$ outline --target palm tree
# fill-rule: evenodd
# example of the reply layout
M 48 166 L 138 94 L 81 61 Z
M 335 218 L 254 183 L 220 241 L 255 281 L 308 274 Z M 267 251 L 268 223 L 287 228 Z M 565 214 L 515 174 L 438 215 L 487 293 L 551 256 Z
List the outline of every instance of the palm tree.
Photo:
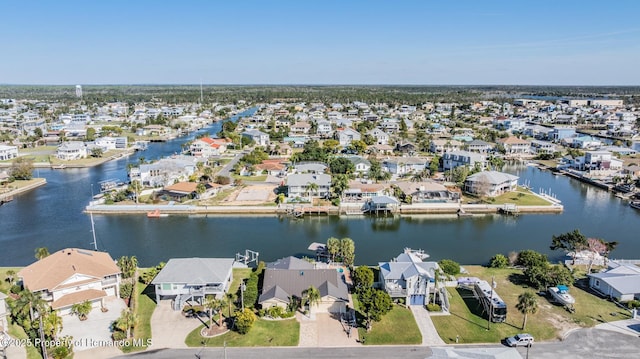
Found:
M 225 300 L 228 307 L 228 316 L 229 318 L 232 314 L 232 310 L 231 308 L 232 304 L 236 302 L 237 300 L 237 295 L 233 293 L 229 292 L 228 291 L 225 295 Z
M 114 323 L 115 328 L 121 331 L 126 332 L 126 337 L 127 339 L 131 337 L 131 329 L 134 328 L 137 323 L 137 318 L 135 314 L 130 308 L 126 308 L 122 310 L 121 315 Z
M 305 192 L 306 196 L 308 196 L 311 194 L 316 194 L 319 187 L 317 183 L 309 182 L 307 184 L 307 188 Z
M 303 291 L 303 295 L 306 299 L 306 301 L 309 307 L 309 310 L 311 313 L 311 309 L 313 305 L 318 305 L 320 301 L 320 294 L 319 290 L 315 287 L 314 286 L 310 286 L 310 287 Z
M 44 334 L 48 337 L 55 340 L 57 338 L 57 334 L 62 330 L 63 326 L 63 322 L 61 317 L 59 316 L 57 311 L 51 311 L 43 317 L 43 322 L 42 322 Z
M 204 308 L 208 311 L 209 319 L 209 328 L 211 328 L 213 323 L 213 311 L 220 307 L 220 301 L 215 298 L 214 296 L 210 295 L 208 295 L 204 300 L 203 304 Z M 220 326 L 221 324 L 222 323 L 217 324 Z
M 47 248 L 45 247 L 39 247 L 35 249 L 35 258 L 38 260 L 40 260 L 50 255 L 50 254 Z
M 9 283 L 9 285 L 13 285 L 16 279 L 16 272 L 13 270 L 7 270 L 6 272 L 6 276 L 5 281 Z
M 142 184 L 137 180 L 133 180 L 129 186 L 129 191 L 133 192 L 135 196 L 136 202 L 137 205 L 138 201 L 139 195 L 143 188 Z
M 71 313 L 77 315 L 81 321 L 86 320 L 88 316 L 92 309 L 92 304 L 87 299 L 86 301 L 72 305 L 71 309 Z
M 524 315 L 524 318 L 522 328 L 524 330 L 526 326 L 527 318 L 528 314 L 535 314 L 538 309 L 538 301 L 537 297 L 534 293 L 530 291 L 526 291 L 518 296 L 518 302 L 515 307 Z

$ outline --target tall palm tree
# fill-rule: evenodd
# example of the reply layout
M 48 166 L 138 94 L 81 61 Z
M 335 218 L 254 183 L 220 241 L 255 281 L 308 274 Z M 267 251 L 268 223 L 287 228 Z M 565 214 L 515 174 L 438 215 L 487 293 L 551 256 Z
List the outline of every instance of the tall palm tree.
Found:
M 130 308 L 126 308 L 121 311 L 121 315 L 113 324 L 115 328 L 126 333 L 126 337 L 127 339 L 131 337 L 131 329 L 134 328 L 137 323 L 137 318 L 134 312 L 129 309 Z
M 307 184 L 307 188 L 305 192 L 306 196 L 308 196 L 311 194 L 316 194 L 319 188 L 318 184 L 317 183 L 309 182 Z
M 13 285 L 16 279 L 16 272 L 13 270 L 7 270 L 6 272 L 6 276 L 5 281 L 9 283 L 9 285 Z
M 534 293 L 530 291 L 526 291 L 518 296 L 518 302 L 515 307 L 524 315 L 524 318 L 522 328 L 524 330 L 526 326 L 528 314 L 535 314 L 538 309 L 538 301 L 537 297 Z
M 50 254 L 47 248 L 45 247 L 39 247 L 35 249 L 35 258 L 38 260 L 40 260 L 50 255 Z
M 310 286 L 310 287 L 303 291 L 303 295 L 306 299 L 306 301 L 309 307 L 309 310 L 311 313 L 311 309 L 313 305 L 318 305 L 320 301 L 320 294 L 319 290 L 315 287 L 314 286 Z
M 235 293 L 227 292 L 225 295 L 225 301 L 228 307 L 228 316 L 229 318 L 232 314 L 232 307 L 231 309 L 232 304 L 236 302 L 237 300 L 237 296 Z

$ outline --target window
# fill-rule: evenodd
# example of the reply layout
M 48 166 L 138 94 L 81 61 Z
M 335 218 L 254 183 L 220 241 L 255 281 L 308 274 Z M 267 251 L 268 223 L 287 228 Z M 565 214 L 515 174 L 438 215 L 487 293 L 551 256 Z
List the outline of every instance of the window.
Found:
M 162 285 L 162 289 L 165 290 L 171 290 L 172 288 L 172 284 L 168 283 L 163 283 Z
M 595 286 L 598 287 L 600 286 L 600 281 L 599 280 L 595 280 Z

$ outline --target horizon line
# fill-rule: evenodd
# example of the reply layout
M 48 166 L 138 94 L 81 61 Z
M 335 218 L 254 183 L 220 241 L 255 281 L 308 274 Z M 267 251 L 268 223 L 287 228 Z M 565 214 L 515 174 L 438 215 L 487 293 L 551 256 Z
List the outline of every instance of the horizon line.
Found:
M 84 83 L 51 84 L 43 83 L 39 84 L 19 83 L 0 83 L 0 86 L 74 86 L 78 85 L 85 86 L 199 86 L 215 86 L 219 87 L 226 86 L 232 86 L 245 87 L 249 86 L 266 87 L 272 86 L 276 87 L 285 86 L 291 86 L 310 87 L 314 86 L 329 87 L 333 86 L 338 87 L 352 86 L 357 87 L 449 87 L 506 87 L 510 86 L 519 87 L 640 87 L 640 84 L 632 85 L 619 85 L 611 84 L 601 85 L 557 84 L 553 85 L 535 84 L 404 84 L 400 83 L 394 84 L 359 84 L 355 83 L 351 84 L 307 83 L 272 83 L 274 84 L 260 83 L 244 84 L 238 83 L 234 84 L 230 83 L 225 84 L 223 83 L 218 84 L 212 83 L 208 84 L 200 83 Z

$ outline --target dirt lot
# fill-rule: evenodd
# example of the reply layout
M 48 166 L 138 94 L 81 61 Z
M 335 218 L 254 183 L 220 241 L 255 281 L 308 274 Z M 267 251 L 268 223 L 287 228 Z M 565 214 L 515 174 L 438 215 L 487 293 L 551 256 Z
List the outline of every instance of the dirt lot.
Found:
M 226 198 L 221 204 L 226 205 L 257 205 L 265 203 L 270 203 L 275 201 L 276 195 L 273 191 L 278 187 L 275 185 L 250 185 L 248 186 L 237 189 Z

